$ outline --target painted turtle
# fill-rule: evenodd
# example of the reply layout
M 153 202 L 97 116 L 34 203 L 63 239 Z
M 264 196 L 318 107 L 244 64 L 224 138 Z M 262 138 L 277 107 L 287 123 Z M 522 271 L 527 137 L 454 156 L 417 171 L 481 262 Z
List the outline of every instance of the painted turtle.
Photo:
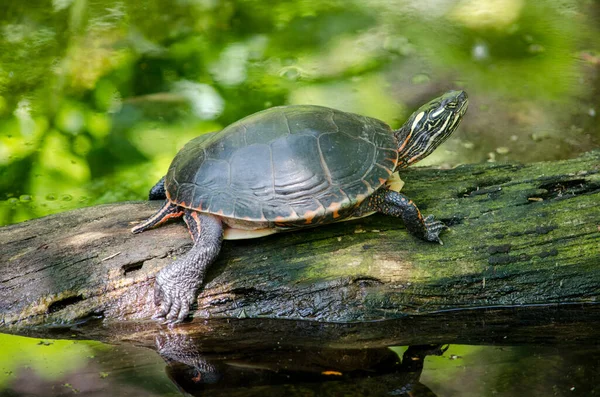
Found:
M 155 289 L 155 304 L 161 307 L 155 317 L 171 323 L 181 322 L 185 319 L 202 283 L 208 267 L 218 256 L 223 238 L 228 239 L 258 237 L 284 230 L 290 230 L 362 217 L 378 212 L 401 218 L 409 232 L 425 241 L 440 242 L 439 235 L 446 226 L 431 216 L 424 218 L 413 202 L 388 183 L 398 169 L 406 167 L 427 156 L 456 129 L 467 108 L 468 101 L 465 91 L 451 91 L 420 107 L 399 130 L 393 130 L 383 121 L 325 107 L 304 105 L 275 107 L 250 115 L 220 131 L 195 138 L 185 145 L 173 160 L 167 173 L 151 190 L 150 199 L 166 198 L 164 206 L 154 215 L 131 230 L 138 233 L 160 224 L 171 218 L 184 217 L 195 244 L 186 256 L 178 259 L 157 274 Z

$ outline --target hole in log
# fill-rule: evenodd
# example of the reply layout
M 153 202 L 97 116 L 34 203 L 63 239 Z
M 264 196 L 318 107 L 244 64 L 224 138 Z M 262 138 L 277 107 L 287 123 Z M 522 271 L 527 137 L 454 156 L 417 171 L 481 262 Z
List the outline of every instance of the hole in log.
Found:
M 237 296 L 239 295 L 248 297 L 253 296 L 257 296 L 262 295 L 261 291 L 258 290 L 252 287 L 238 287 L 240 288 L 235 288 L 231 290 L 231 293 Z
M 49 314 L 54 313 L 63 309 L 67 307 L 68 306 L 76 304 L 84 300 L 82 296 L 78 294 L 78 296 L 69 297 L 56 301 L 52 303 L 48 306 L 48 311 L 47 311 Z
M 77 319 L 78 322 L 83 323 L 88 323 L 94 321 L 102 320 L 103 319 L 105 315 L 103 310 L 93 310 L 92 312 L 78 318 Z
M 503 189 L 499 186 L 495 186 L 484 188 L 480 186 L 476 186 L 478 187 L 473 187 L 467 188 L 465 192 L 459 195 L 458 197 L 473 197 L 481 195 L 490 195 L 491 198 L 495 196 Z
M 144 263 L 142 260 L 141 262 L 137 262 L 123 265 L 122 268 L 124 272 L 125 277 L 126 276 L 130 273 L 138 271 L 142 269 Z
M 376 278 L 372 277 L 365 276 L 363 277 L 359 277 L 352 279 L 351 283 L 356 284 L 357 284 L 361 287 L 370 287 L 384 284 L 382 281 Z
M 479 195 L 488 194 L 491 196 L 499 193 L 502 189 L 501 184 L 511 181 L 511 178 L 493 178 L 495 179 L 490 179 L 479 181 L 476 186 L 469 186 L 462 188 L 458 191 L 457 197 L 460 198 L 467 197 L 471 197 Z
M 536 197 L 542 200 L 532 200 L 530 197 L 530 202 L 556 199 L 555 200 L 564 199 L 584 194 L 592 194 L 600 191 L 600 184 L 593 183 L 583 178 L 578 179 L 554 181 L 540 185 L 538 188 L 546 191 Z

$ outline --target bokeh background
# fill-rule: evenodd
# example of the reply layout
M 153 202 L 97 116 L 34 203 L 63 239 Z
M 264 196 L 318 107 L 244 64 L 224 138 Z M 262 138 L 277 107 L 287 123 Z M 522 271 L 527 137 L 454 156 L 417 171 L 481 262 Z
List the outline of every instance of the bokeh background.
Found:
M 461 163 L 517 161 L 522 162 L 567 159 L 600 147 L 600 1 L 594 0 L 48 0 L 0 0 L 0 226 L 74 208 L 110 202 L 146 199 L 149 188 L 164 174 L 177 150 L 196 135 L 219 129 L 251 113 L 276 105 L 308 103 L 324 105 L 379 118 L 398 128 L 415 108 L 448 89 L 465 89 L 470 97 L 470 109 L 458 132 L 422 164 L 451 167 Z M 164 362 L 150 350 L 77 341 L 43 341 L 0 334 L 0 394 L 16 390 L 33 395 L 181 395 L 164 373 Z M 431 357 L 421 380 L 442 395 L 480 396 L 547 395 L 592 395 L 597 384 L 598 352 L 569 348 L 452 346 L 445 357 Z
M 276 105 L 307 103 L 324 105 L 379 118 L 398 128 L 414 109 L 447 89 L 466 89 L 471 99 L 469 112 L 456 134 L 422 164 L 450 167 L 462 163 L 493 161 L 527 162 L 570 158 L 600 146 L 600 1 L 584 0 L 316 0 L 309 1 L 257 0 L 176 0 L 172 1 L 104 0 L 6 0 L 0 6 L 0 226 L 77 207 L 117 201 L 146 199 L 148 189 L 164 174 L 177 149 L 194 136 L 219 129 L 251 113 Z

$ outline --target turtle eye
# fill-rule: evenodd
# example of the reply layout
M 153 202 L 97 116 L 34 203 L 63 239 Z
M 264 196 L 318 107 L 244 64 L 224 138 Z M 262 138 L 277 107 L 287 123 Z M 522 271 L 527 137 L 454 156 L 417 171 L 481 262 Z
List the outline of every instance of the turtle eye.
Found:
M 445 109 L 448 110 L 453 110 L 457 108 L 458 106 L 458 102 L 454 100 L 449 99 L 446 103 L 443 104 Z

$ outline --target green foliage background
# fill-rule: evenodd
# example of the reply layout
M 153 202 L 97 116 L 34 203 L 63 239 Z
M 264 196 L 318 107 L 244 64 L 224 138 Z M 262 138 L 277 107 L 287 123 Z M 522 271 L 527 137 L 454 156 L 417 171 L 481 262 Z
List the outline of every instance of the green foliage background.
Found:
M 569 157 L 599 146 L 599 45 L 598 2 L 588 1 L 513 0 L 491 1 L 317 1 L 224 1 L 208 0 L 164 2 L 61 0 L 50 2 L 36 0 L 3 2 L 0 24 L 0 226 L 80 206 L 144 198 L 155 181 L 162 176 L 177 150 L 190 138 L 224 126 L 251 113 L 271 106 L 295 103 L 323 104 L 380 118 L 398 128 L 412 109 L 448 88 L 464 88 L 471 97 L 471 109 L 460 131 L 428 161 L 432 163 L 452 165 L 465 162 L 514 160 L 535 161 Z

